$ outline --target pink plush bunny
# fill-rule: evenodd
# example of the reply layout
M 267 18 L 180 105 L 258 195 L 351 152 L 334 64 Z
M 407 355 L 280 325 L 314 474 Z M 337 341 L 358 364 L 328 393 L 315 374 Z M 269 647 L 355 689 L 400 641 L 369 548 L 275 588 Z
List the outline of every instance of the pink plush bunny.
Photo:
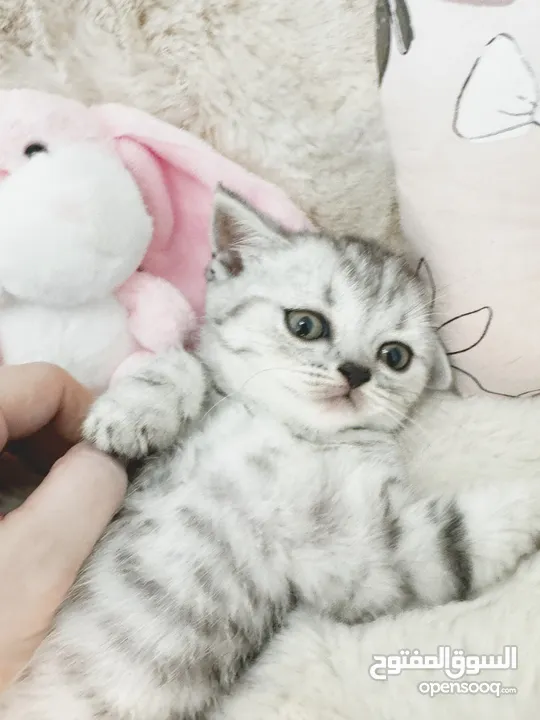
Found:
M 219 181 L 292 230 L 310 226 L 306 218 L 280 190 L 224 158 L 200 140 L 139 111 L 118 105 L 87 106 L 61 97 L 30 90 L 0 91 L 0 353 L 4 364 L 44 360 L 61 365 L 89 387 L 100 391 L 116 373 L 128 370 L 144 353 L 160 351 L 190 338 L 204 312 L 205 270 L 210 254 L 209 239 L 213 194 Z

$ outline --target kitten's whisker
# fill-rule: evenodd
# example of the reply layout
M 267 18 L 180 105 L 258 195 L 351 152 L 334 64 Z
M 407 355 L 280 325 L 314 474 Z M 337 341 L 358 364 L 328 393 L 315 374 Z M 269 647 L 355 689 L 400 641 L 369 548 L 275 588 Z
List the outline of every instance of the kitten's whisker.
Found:
M 405 412 L 392 405 L 391 396 L 387 391 L 380 388 L 366 388 L 365 392 L 365 396 L 378 405 L 376 406 L 393 420 L 397 422 L 399 427 L 401 428 L 407 416 Z
M 202 421 L 204 421 L 209 414 L 214 410 L 223 402 L 229 399 L 235 395 L 237 393 L 231 393 L 223 397 L 210 408 L 206 412 L 203 416 L 201 420 Z
M 415 419 L 409 415 L 405 415 L 403 424 L 401 428 L 405 428 L 408 424 L 412 426 L 419 430 L 424 437 L 428 437 L 429 435 L 428 431 Z
M 304 371 L 300 372 L 307 377 L 320 380 L 323 381 L 331 382 L 335 382 L 332 375 L 331 375 L 327 373 L 312 373 Z
M 285 368 L 273 367 L 271 368 L 265 368 L 256 372 L 252 375 L 236 390 L 224 396 L 216 403 L 203 415 L 202 420 L 206 419 L 209 414 L 224 401 L 240 395 L 248 383 L 252 381 L 256 377 L 264 373 L 274 371 L 291 372 L 295 372 L 298 370 L 294 368 Z
M 386 401 L 391 404 L 387 404 L 383 409 L 391 418 L 399 422 L 399 427 L 401 431 L 406 425 L 410 425 L 416 428 L 426 437 L 428 436 L 428 432 L 422 426 L 418 421 L 404 411 L 392 405 L 389 397 Z

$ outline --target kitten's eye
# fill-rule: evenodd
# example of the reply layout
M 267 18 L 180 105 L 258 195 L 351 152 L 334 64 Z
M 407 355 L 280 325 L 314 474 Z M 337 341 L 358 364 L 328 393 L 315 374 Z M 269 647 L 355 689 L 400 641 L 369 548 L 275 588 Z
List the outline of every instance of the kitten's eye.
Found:
M 390 342 L 382 345 L 378 352 L 378 359 L 385 363 L 390 369 L 397 371 L 403 371 L 407 369 L 410 364 L 413 357 L 413 353 L 410 347 L 405 344 L 397 342 Z
M 285 321 L 288 328 L 291 333 L 300 339 L 307 341 L 312 341 L 330 337 L 330 325 L 326 318 L 318 313 L 304 310 L 287 310 L 285 313 Z

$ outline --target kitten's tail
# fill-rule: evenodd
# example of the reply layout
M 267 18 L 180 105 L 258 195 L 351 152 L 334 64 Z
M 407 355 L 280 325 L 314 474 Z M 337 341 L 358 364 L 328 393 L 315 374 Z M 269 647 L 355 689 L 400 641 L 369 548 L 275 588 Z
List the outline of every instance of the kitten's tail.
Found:
M 501 487 L 479 488 L 451 496 L 438 496 L 410 503 L 399 486 L 393 485 L 388 488 L 388 518 L 396 564 L 406 586 L 417 602 L 430 605 L 469 598 L 512 573 L 521 560 L 537 550 L 540 539 L 540 483 L 517 481 Z

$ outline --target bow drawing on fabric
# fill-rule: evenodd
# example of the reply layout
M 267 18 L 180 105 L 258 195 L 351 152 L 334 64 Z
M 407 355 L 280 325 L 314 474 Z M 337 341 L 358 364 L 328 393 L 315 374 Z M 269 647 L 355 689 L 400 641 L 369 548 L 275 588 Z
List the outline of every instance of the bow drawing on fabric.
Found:
M 499 34 L 486 45 L 483 54 L 477 59 L 464 84 L 457 100 L 453 126 L 456 134 L 465 139 L 473 141 L 487 140 L 503 136 L 512 137 L 526 133 L 533 127 L 540 125 L 540 90 L 534 73 L 514 38 L 507 34 Z

